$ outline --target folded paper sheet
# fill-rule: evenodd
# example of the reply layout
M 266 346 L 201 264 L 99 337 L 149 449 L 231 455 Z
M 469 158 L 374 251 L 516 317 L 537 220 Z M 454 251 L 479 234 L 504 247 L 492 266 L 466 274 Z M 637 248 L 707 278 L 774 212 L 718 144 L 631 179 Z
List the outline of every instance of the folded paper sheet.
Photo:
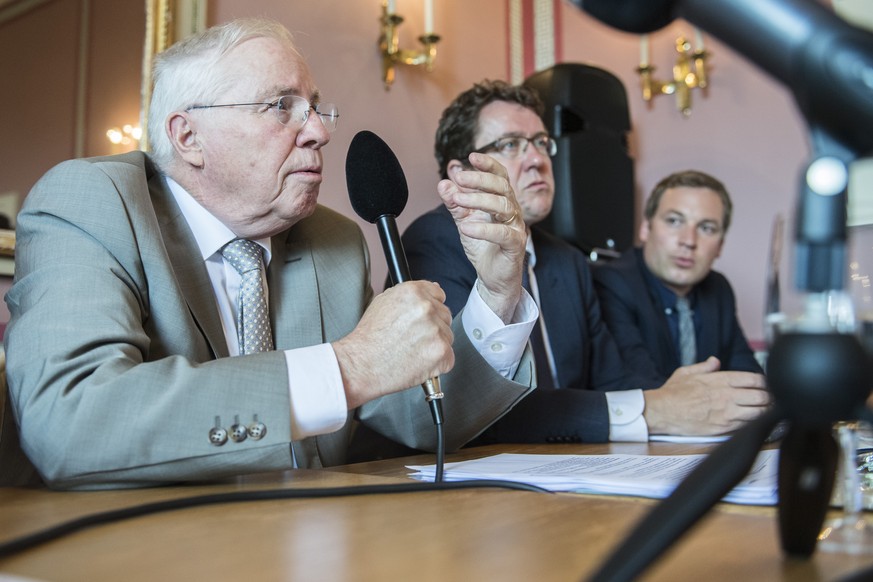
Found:
M 603 455 L 566 455 L 501 454 L 475 460 L 445 464 L 445 481 L 480 479 L 504 480 L 532 484 L 554 491 L 637 496 L 659 498 L 667 497 L 675 488 L 706 456 L 701 454 L 665 456 L 617 454 Z M 774 505 L 777 500 L 778 478 L 778 450 L 761 451 L 748 475 L 723 500 L 732 503 L 756 505 Z M 411 476 L 425 480 L 433 480 L 435 465 L 407 467 L 415 472 Z

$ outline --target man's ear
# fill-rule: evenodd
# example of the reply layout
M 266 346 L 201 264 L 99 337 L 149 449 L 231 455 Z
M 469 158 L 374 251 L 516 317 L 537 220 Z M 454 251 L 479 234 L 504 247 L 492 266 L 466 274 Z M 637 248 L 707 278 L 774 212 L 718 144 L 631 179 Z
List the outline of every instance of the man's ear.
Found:
M 201 147 L 196 130 L 193 125 L 186 112 L 174 112 L 168 119 L 166 123 L 166 131 L 174 148 L 182 160 L 195 167 L 203 167 L 203 156 Z
M 449 179 L 454 180 L 458 172 L 469 169 L 468 165 L 456 159 L 453 159 L 448 162 L 447 167 L 447 175 Z
M 640 224 L 638 235 L 640 242 L 644 242 L 647 240 L 649 233 L 649 219 L 643 218 Z

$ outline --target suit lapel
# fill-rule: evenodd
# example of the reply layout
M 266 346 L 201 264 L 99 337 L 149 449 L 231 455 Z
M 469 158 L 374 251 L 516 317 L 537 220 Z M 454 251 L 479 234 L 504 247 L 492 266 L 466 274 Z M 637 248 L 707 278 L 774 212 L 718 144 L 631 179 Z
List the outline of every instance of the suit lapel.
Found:
M 319 344 L 324 342 L 317 280 L 311 247 L 307 241 L 295 239 L 291 230 L 276 236 L 272 240 L 273 253 L 268 272 L 268 284 L 270 291 L 270 307 L 276 349 L 286 349 Z
M 189 310 L 206 338 L 215 357 L 228 357 L 229 353 L 214 296 L 214 292 L 193 234 L 161 175 L 155 174 L 149 181 L 149 189 L 170 263 Z
M 653 332 L 654 338 L 654 347 L 662 354 L 655 364 L 660 368 L 659 362 L 670 362 L 666 369 L 661 369 L 661 373 L 669 376 L 675 368 L 679 367 L 679 356 L 670 329 L 668 320 L 657 291 L 653 286 L 648 283 L 644 259 L 640 248 L 634 248 L 632 258 L 636 267 L 634 271 L 636 278 L 637 293 L 642 294 L 648 297 L 648 301 L 640 301 L 640 307 L 641 315 L 640 320 L 644 322 L 649 321 L 655 322 L 656 328 Z
M 584 307 L 580 302 L 580 295 L 568 293 L 566 289 L 575 289 L 574 281 L 563 281 L 572 271 L 561 264 L 562 256 L 552 247 L 550 242 L 532 231 L 537 262 L 534 269 L 540 298 L 540 303 L 545 306 L 541 311 L 549 337 L 559 383 L 565 382 L 568 374 L 567 369 L 573 369 L 580 355 L 576 348 L 568 352 L 564 346 L 579 346 L 588 342 L 583 337 L 583 331 L 586 327 L 584 319 Z

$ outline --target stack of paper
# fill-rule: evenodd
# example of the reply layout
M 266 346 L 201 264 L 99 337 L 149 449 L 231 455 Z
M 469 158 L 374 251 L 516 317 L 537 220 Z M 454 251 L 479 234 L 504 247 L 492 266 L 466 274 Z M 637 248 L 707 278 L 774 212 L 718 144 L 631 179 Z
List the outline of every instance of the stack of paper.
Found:
M 682 480 L 704 459 L 706 455 L 688 455 L 666 456 L 616 454 L 608 455 L 563 455 L 502 454 L 475 460 L 445 464 L 444 479 L 450 481 L 481 479 L 514 481 L 535 485 L 554 491 L 624 495 L 660 498 L 668 496 Z M 746 478 L 725 497 L 724 501 L 741 504 L 774 505 L 777 500 L 778 477 L 778 450 L 767 450 L 760 453 Z M 434 480 L 435 465 L 407 467 L 415 472 L 410 476 L 424 480 Z

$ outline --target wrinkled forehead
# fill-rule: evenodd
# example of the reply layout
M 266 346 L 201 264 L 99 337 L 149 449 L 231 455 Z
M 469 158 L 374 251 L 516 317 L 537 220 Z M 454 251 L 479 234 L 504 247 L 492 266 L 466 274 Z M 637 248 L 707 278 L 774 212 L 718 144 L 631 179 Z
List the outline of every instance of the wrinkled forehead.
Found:
M 246 41 L 230 50 L 221 60 L 222 74 L 224 78 L 225 96 L 261 100 L 288 94 L 298 95 L 310 100 L 316 98 L 318 92 L 307 63 L 292 44 L 271 38 L 255 38 Z

